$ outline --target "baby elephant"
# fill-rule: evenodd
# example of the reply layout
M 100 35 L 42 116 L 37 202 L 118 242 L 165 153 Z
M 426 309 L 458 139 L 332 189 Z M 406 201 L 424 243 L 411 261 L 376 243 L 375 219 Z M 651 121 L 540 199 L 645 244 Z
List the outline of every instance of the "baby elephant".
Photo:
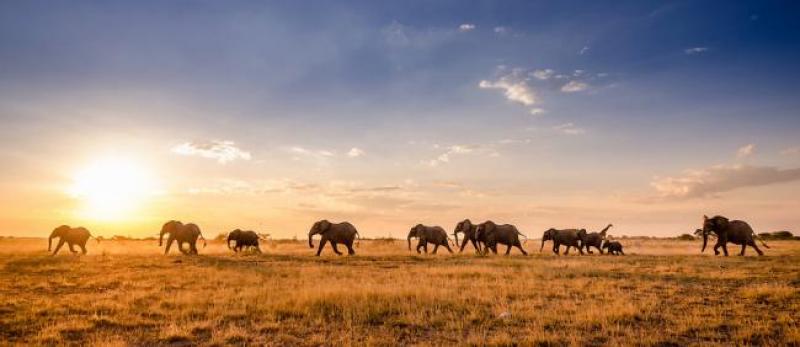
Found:
M 237 253 L 251 247 L 255 249 L 255 252 L 262 253 L 260 248 L 259 241 L 262 238 L 256 232 L 249 230 L 245 230 L 235 229 L 234 231 L 230 232 L 227 238 L 228 248 L 232 250 Z M 231 242 L 234 242 L 234 246 L 231 248 Z
M 602 247 L 602 248 L 607 250 L 609 254 L 616 255 L 625 255 L 623 251 L 623 246 L 617 241 L 605 241 Z

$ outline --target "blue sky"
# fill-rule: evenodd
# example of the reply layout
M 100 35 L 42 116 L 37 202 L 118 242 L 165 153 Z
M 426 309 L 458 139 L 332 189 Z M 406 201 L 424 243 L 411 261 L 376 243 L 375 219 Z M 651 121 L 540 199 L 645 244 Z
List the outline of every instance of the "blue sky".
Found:
M 11 1 L 0 3 L 0 119 L 3 123 L 0 158 L 19 170 L 1 174 L 3 194 L 42 208 L 34 217 L 12 217 L 9 227 L 28 230 L 70 219 L 87 224 L 94 222 L 68 213 L 81 202 L 57 198 L 81 163 L 105 156 L 130 156 L 147 163 L 162 182 L 161 192 L 150 205 L 180 204 L 171 213 L 195 220 L 221 199 L 274 210 L 266 221 L 255 211 L 239 219 L 253 227 L 266 225 L 295 234 L 319 217 L 359 220 L 376 234 L 421 222 L 450 225 L 463 216 L 508 220 L 535 229 L 563 224 L 604 226 L 609 218 L 629 223 L 624 233 L 673 233 L 692 226 L 702 214 L 727 213 L 758 220 L 767 228 L 791 228 L 800 219 L 774 214 L 774 205 L 796 208 L 799 175 L 792 170 L 800 165 L 798 80 L 800 55 L 800 6 L 789 1 L 561 2 L 504 1 L 300 2 L 174 2 Z M 137 222 L 102 223 L 109 230 L 138 230 L 169 216 L 152 206 L 139 210 Z M 223 213 L 204 222 L 214 228 L 226 228 L 234 217 Z M 220 153 L 248 153 L 219 163 Z M 234 181 L 238 189 L 220 189 Z M 655 222 L 641 214 L 659 215 Z

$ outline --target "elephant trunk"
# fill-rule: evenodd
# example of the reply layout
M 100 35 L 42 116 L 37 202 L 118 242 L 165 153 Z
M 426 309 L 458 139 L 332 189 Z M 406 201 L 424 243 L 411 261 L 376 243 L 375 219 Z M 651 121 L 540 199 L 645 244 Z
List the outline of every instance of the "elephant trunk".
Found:
M 163 242 L 163 237 L 166 232 L 163 228 L 161 232 L 160 231 L 159 242 L 159 247 L 162 246 Z
M 542 238 L 542 239 L 540 250 L 540 254 L 542 251 L 546 240 L 544 239 L 546 238 Z
M 704 231 L 703 234 L 703 243 L 701 251 L 702 254 L 706 248 L 708 239 L 708 233 Z
M 459 243 L 458 236 L 458 232 L 454 232 L 453 237 L 454 235 L 456 245 L 460 244 Z
M 411 248 L 411 240 L 412 236 L 410 233 L 408 237 L 407 236 L 408 249 L 410 252 Z
M 313 232 L 309 232 L 308 239 L 308 244 L 310 248 L 314 248 L 313 239 L 314 232 L 312 231 Z
M 227 241 L 227 245 L 230 251 L 232 249 L 231 244 L 230 245 L 231 241 L 235 241 L 229 237 Z
M 52 245 L 52 240 L 55 236 L 56 237 L 55 233 L 52 233 L 49 238 L 48 241 L 48 251 L 51 251 Z

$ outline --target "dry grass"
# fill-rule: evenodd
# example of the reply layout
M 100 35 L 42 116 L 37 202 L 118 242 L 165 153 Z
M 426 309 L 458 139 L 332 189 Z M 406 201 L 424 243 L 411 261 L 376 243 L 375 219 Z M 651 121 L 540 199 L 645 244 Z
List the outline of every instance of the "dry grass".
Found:
M 46 256 L 46 240 L 0 240 L 0 344 L 209 345 L 265 344 L 270 345 L 467 345 L 775 345 L 800 344 L 800 242 L 772 242 L 766 257 L 727 257 L 700 256 L 698 242 L 627 240 L 625 257 L 598 256 L 557 257 L 548 252 L 538 253 L 535 241 L 527 244 L 531 257 L 455 255 L 422 256 L 410 255 L 403 242 L 362 242 L 356 257 L 336 257 L 327 249 L 319 259 L 302 242 L 267 245 L 265 255 L 233 255 L 221 244 L 211 244 L 197 256 L 163 256 L 153 242 L 132 241 L 91 243 L 89 256 Z

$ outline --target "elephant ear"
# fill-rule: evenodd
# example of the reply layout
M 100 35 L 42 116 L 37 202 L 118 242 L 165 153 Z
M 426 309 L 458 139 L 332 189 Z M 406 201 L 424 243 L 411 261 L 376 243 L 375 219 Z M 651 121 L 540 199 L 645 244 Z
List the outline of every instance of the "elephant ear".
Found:
M 719 230 L 723 230 L 727 228 L 729 223 L 729 220 L 726 218 L 721 216 L 717 216 L 713 218 L 716 226 L 717 226 Z
M 320 234 L 327 232 L 330 228 L 332 224 L 332 223 L 327 220 L 323 220 L 319 222 L 320 224 L 320 230 L 319 228 Z

